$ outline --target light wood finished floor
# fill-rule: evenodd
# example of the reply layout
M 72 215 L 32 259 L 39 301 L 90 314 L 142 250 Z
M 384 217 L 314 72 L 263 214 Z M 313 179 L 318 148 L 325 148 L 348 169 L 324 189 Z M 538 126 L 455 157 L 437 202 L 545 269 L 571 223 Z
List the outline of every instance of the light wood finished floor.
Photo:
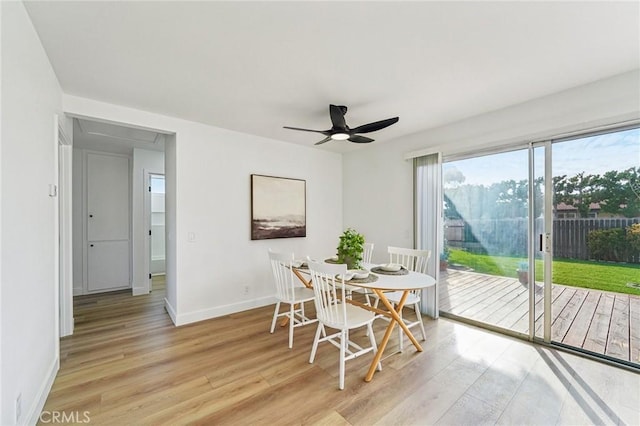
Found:
M 640 365 L 640 296 L 600 291 L 552 284 L 552 340 L 600 354 L 635 363 Z M 464 317 L 523 333 L 528 335 L 528 288 L 519 283 L 517 279 L 449 269 L 443 276 L 439 294 L 440 310 Z M 536 299 L 536 335 L 542 337 L 543 308 L 542 288 L 539 284 Z
M 152 295 L 133 297 L 124 292 L 75 298 L 76 334 L 61 341 L 62 364 L 45 407 L 45 412 L 88 412 L 92 424 L 134 425 L 143 424 L 268 425 L 357 425 L 568 424 L 640 424 L 640 374 L 545 348 L 448 320 L 425 320 L 428 336 L 423 353 L 416 353 L 409 343 L 405 353 L 388 356 L 383 362 L 383 368 L 369 384 L 363 381 L 371 356 L 363 356 L 347 363 L 345 390 L 338 390 L 338 350 L 329 344 L 320 346 L 314 365 L 307 362 L 316 325 L 295 329 L 294 349 L 287 349 L 287 329 L 279 327 L 273 335 L 269 331 L 273 306 L 256 309 L 177 328 L 173 326 L 162 305 L 162 281 L 156 281 Z M 379 319 L 374 325 L 379 341 L 386 324 Z M 363 332 L 352 335 L 354 340 L 367 340 Z

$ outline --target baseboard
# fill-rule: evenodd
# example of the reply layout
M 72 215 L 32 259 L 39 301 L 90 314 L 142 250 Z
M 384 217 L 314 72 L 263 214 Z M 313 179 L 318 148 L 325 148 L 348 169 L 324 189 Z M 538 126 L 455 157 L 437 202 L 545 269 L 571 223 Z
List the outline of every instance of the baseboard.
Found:
M 60 366 L 60 361 L 59 356 L 57 353 L 49 369 L 46 377 L 39 390 L 33 403 L 29 408 L 28 412 L 24 413 L 27 415 L 22 419 L 29 419 L 25 422 L 24 420 L 21 424 L 35 425 L 39 423 L 40 416 L 50 392 Z
M 133 296 L 137 296 L 142 295 L 149 294 L 149 288 L 146 286 L 133 286 L 132 289 L 132 294 Z
M 168 300 L 167 298 L 164 299 L 165 303 L 165 309 L 169 315 L 172 321 L 176 326 L 180 324 L 177 323 L 177 315 L 175 309 Z
M 260 298 L 244 301 L 237 303 L 211 308 L 175 315 L 175 310 L 174 312 L 175 318 L 167 308 L 167 310 L 173 321 L 176 326 L 185 325 L 191 323 L 214 318 L 226 315 L 272 304 L 276 302 L 275 296 L 269 296 Z M 165 305 L 169 305 L 167 301 Z

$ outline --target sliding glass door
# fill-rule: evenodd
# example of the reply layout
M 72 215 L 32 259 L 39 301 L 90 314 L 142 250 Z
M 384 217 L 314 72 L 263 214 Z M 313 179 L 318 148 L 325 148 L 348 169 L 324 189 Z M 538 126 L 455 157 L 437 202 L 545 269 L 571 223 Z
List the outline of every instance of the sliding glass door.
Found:
M 551 230 L 553 241 L 553 263 L 551 281 L 550 341 L 632 364 L 640 365 L 640 129 L 635 128 L 558 141 L 550 145 L 553 194 L 550 216 Z
M 519 150 L 448 162 L 443 165 L 444 225 L 444 249 L 441 255 L 440 310 L 442 314 L 472 320 L 520 334 L 527 334 L 529 329 L 529 246 L 528 241 L 529 213 L 529 149 Z
M 534 339 L 565 346 L 636 366 L 640 364 L 640 129 L 632 128 L 530 144 L 523 149 L 449 161 L 443 164 L 443 192 L 444 242 L 440 260 L 441 275 L 439 291 L 440 313 Z

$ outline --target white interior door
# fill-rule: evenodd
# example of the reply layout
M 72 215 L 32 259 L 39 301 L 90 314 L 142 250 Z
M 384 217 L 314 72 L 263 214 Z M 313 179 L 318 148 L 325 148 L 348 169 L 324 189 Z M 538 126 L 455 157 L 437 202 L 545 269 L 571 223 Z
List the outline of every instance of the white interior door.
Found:
M 87 245 L 87 292 L 98 292 L 130 287 L 130 199 L 129 158 L 125 157 L 105 154 L 88 153 L 87 158 Z

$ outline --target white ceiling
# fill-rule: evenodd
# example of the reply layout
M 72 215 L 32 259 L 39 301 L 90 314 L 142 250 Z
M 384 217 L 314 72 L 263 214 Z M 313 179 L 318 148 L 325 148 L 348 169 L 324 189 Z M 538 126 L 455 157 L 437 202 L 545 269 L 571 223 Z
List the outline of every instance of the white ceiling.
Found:
M 350 127 L 399 115 L 399 123 L 370 135 L 379 143 L 607 77 L 640 68 L 640 2 L 628 2 L 314 2 L 123 2 L 29 1 L 25 4 L 65 93 L 169 115 L 263 137 L 311 146 L 323 136 L 283 129 L 284 125 L 323 130 L 331 128 L 327 106 L 331 103 L 348 105 L 347 123 Z M 331 141 L 318 148 L 341 152 L 358 147 L 345 141 Z

